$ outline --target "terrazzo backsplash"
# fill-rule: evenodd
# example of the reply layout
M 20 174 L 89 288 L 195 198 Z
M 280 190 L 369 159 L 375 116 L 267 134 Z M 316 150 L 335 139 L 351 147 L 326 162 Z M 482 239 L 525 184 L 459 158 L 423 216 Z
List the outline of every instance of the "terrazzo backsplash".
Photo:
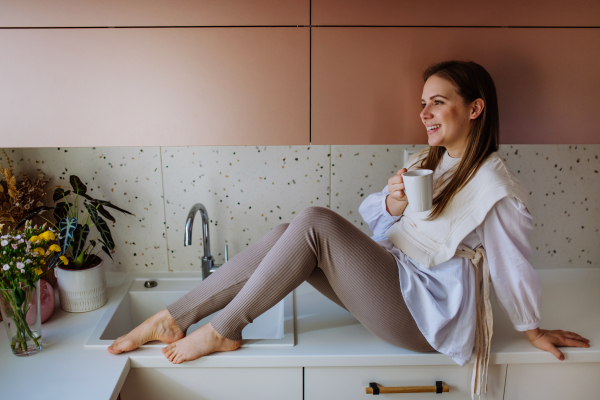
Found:
M 52 204 L 52 194 L 56 185 L 67 187 L 70 174 L 78 175 L 88 187 L 91 197 L 110 201 L 136 215 L 132 216 L 114 212 L 116 223 L 110 226 L 116 246 L 114 261 L 104 260 L 109 271 L 199 271 L 203 254 L 201 219 L 197 214 L 192 246 L 183 247 L 184 226 L 188 211 L 196 202 L 206 206 L 210 221 L 211 253 L 219 265 L 225 261 L 224 247 L 227 243 L 230 258 L 254 243 L 276 225 L 290 221 L 307 206 L 328 207 L 343 216 L 368 235 L 373 235 L 358 212 L 359 204 L 371 193 L 382 190 L 390 177 L 402 168 L 405 149 L 420 149 L 421 145 L 383 145 L 353 146 L 321 145 L 317 146 L 232 146 L 156 147 L 32 148 L 4 149 L 12 160 L 15 173 L 26 172 L 34 179 L 37 168 L 51 178 L 47 204 Z M 534 250 L 530 263 L 537 269 L 600 267 L 600 210 L 598 196 L 600 189 L 600 145 L 502 145 L 499 154 L 531 193 L 531 214 L 536 226 L 529 240 Z M 6 157 L 0 152 L 0 163 L 7 167 Z

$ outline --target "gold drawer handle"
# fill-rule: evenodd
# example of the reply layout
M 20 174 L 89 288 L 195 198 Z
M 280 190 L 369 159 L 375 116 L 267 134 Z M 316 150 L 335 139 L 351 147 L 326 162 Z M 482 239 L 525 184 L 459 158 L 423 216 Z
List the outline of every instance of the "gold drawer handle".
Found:
M 366 394 L 371 394 L 375 395 L 391 393 L 426 393 L 431 392 L 436 393 L 449 392 L 449 386 L 445 384 L 441 381 L 436 381 L 436 386 L 414 386 L 392 387 L 385 387 L 373 382 L 370 383 L 370 387 L 366 387 Z

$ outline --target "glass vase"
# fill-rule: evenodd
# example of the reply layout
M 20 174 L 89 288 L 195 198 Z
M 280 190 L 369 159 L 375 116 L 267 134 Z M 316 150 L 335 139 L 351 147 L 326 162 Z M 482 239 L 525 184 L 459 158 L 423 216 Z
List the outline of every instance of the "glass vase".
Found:
M 3 323 L 6 329 L 13 354 L 17 356 L 27 356 L 35 354 L 42 349 L 41 321 L 40 304 L 40 280 L 33 286 L 25 286 L 15 289 L 0 289 L 0 309 L 3 319 Z

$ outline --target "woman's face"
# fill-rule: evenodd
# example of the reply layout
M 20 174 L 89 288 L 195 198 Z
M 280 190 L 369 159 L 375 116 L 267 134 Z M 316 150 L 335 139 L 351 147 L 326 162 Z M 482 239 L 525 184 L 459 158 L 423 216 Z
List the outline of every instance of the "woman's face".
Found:
M 470 105 L 466 105 L 453 84 L 447 80 L 434 75 L 425 82 L 422 97 L 422 111 L 420 115 L 422 122 L 427 127 L 428 142 L 429 146 L 442 146 L 446 148 L 450 156 L 460 158 L 466 148 L 468 135 L 472 120 L 478 116 L 483 108 L 483 99 L 477 99 Z

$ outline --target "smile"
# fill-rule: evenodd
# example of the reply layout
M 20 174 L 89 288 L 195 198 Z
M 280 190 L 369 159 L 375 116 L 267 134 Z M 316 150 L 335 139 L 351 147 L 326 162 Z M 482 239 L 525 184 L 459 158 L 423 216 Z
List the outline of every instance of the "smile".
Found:
M 427 134 L 432 133 L 438 130 L 441 126 L 441 124 L 437 124 L 439 125 L 434 125 L 430 127 L 427 127 Z

